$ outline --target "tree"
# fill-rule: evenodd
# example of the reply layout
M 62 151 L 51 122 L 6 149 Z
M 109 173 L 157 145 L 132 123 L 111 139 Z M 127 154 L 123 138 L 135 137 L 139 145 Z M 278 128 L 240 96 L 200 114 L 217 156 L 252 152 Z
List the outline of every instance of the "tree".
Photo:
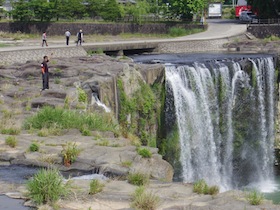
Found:
M 99 16 L 101 16 L 102 9 L 104 8 L 104 2 L 105 4 L 104 0 L 88 0 L 87 2 L 88 4 L 86 8 L 86 13 L 87 11 L 88 16 L 93 18 Z
M 30 8 L 29 2 L 27 2 L 24 0 L 20 0 L 16 2 L 13 2 L 12 4 L 13 8 L 14 8 L 11 13 L 12 15 L 14 20 L 23 21 L 28 21 L 32 20 L 34 15 L 32 10 Z
M 133 4 L 129 5 L 126 6 L 126 14 L 133 17 L 133 21 L 141 24 L 143 21 L 143 17 L 149 13 L 150 11 L 150 5 L 145 1 L 147 0 L 140 0 L 142 1 L 137 1 L 137 4 Z
M 259 17 L 262 18 L 273 18 L 278 16 L 278 12 L 280 11 L 280 4 L 279 0 L 265 0 L 267 1 L 261 0 L 248 0 L 247 3 L 249 5 L 251 5 L 254 11 L 257 11 Z
M 207 0 L 171 0 L 170 3 L 170 9 L 174 16 L 179 17 L 182 19 L 192 19 L 192 18 L 194 14 L 198 14 L 199 12 L 203 12 L 208 2 Z
M 106 21 L 115 21 L 119 18 L 121 17 L 121 10 L 119 5 L 116 0 L 107 0 L 104 4 L 104 5 L 100 14 L 101 14 L 101 17 Z

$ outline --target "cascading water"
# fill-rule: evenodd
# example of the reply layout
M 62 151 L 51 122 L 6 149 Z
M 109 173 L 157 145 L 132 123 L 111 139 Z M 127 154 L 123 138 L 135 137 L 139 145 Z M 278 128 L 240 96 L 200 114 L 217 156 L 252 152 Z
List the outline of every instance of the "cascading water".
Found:
M 272 56 L 238 61 L 223 61 L 195 62 L 178 66 L 166 65 L 166 86 L 168 94 L 166 112 L 172 111 L 176 119 L 174 121 L 179 134 L 181 179 L 185 182 L 193 182 L 199 179 L 204 179 L 207 183 L 218 185 L 224 190 L 245 186 L 272 178 L 273 160 L 274 125 L 274 84 L 275 70 Z M 241 62 L 246 63 L 242 68 Z

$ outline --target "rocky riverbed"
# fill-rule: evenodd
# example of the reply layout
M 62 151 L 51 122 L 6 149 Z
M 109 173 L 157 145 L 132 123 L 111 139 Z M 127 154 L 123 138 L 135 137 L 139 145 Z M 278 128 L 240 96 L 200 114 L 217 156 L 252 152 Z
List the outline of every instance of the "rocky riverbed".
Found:
M 280 209 L 280 206 L 272 205 L 271 201 L 266 201 L 260 206 L 252 206 L 246 201 L 244 192 L 238 191 L 230 191 L 221 193 L 215 196 L 205 195 L 200 195 L 193 193 L 191 184 L 172 182 L 173 174 L 173 167 L 161 157 L 157 148 L 148 148 L 152 153 L 152 158 L 144 158 L 139 155 L 132 139 L 119 136 L 112 132 L 91 131 L 90 136 L 83 136 L 78 129 L 68 129 L 57 135 L 48 135 L 44 136 L 38 135 L 39 131 L 35 129 L 24 130 L 22 127 L 27 117 L 35 114 L 45 105 L 53 107 L 64 107 L 67 99 L 68 108 L 79 110 L 82 113 L 87 108 L 97 112 L 104 112 L 103 108 L 97 105 L 91 96 L 95 94 L 107 106 L 112 110 L 114 116 L 118 113 L 118 98 L 116 94 L 116 77 L 121 77 L 126 85 L 125 91 L 128 95 L 137 88 L 136 79 L 140 78 L 148 84 L 152 84 L 156 81 L 162 81 L 164 77 L 164 68 L 161 64 L 147 65 L 134 64 L 131 59 L 123 57 L 113 58 L 102 55 L 94 55 L 81 57 L 52 59 L 49 64 L 50 68 L 50 89 L 43 92 L 39 91 L 41 87 L 40 61 L 29 61 L 24 64 L 15 64 L 8 66 L 1 66 L 0 73 L 0 115 L 1 119 L 0 150 L 0 165 L 4 166 L 15 165 L 20 165 L 44 167 L 55 167 L 62 171 L 73 172 L 81 171 L 82 172 L 102 174 L 110 178 L 102 181 L 105 185 L 104 191 L 95 195 L 89 195 L 89 186 L 90 180 L 72 180 L 71 195 L 67 198 L 60 200 L 57 205 L 64 210 L 72 210 L 92 209 L 96 210 L 123 209 L 130 209 L 131 195 L 135 190 L 136 186 L 129 184 L 126 179 L 127 174 L 131 172 L 137 172 L 149 174 L 151 178 L 150 184 L 147 186 L 147 190 L 160 197 L 160 204 L 158 209 L 189 209 L 198 210 L 211 209 L 215 210 L 272 209 Z M 0 194 L 5 194 L 14 198 L 22 198 L 27 200 L 26 205 L 33 205 L 26 197 L 25 183 L 14 183 L 0 178 Z M 63 165 L 61 151 L 68 142 L 74 142 L 82 150 L 76 161 L 68 167 Z M 15 137 L 19 142 L 13 149 L 5 143 L 8 136 L 7 130 L 17 130 Z M 77 87 L 83 88 L 89 97 L 87 105 L 78 101 Z M 33 141 L 40 145 L 40 150 L 36 152 L 30 152 L 28 148 Z M 39 209 L 52 209 L 47 205 L 39 207 Z M 128 162 L 132 164 L 123 164 Z

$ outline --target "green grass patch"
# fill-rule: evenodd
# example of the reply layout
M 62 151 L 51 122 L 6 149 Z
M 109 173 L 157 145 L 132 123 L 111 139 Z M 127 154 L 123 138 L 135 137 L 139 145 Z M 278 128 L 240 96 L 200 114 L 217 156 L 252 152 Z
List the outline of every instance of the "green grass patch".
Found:
M 144 158 L 151 158 L 152 157 L 152 153 L 149 149 L 145 148 L 138 148 L 137 151 L 138 154 Z
M 264 195 L 260 192 L 254 189 L 255 190 L 250 191 L 246 193 L 246 198 L 251 205 L 259 205 L 263 202 L 264 198 Z
M 21 130 L 18 128 L 2 128 L 1 130 L 1 134 L 12 135 L 16 135 L 20 134 Z
M 15 148 L 17 146 L 18 142 L 17 138 L 14 136 L 8 136 L 7 138 L 6 136 L 5 143 L 5 144 L 13 148 Z
M 190 34 L 199 33 L 204 31 L 205 30 L 201 28 L 187 29 L 189 30 L 182 28 L 177 27 L 173 27 L 168 30 L 168 34 L 172 37 L 176 37 L 190 35 Z
M 121 166 L 128 168 L 130 168 L 132 165 L 132 161 L 123 161 L 122 163 L 121 161 Z
M 98 194 L 96 193 L 102 192 L 105 185 L 99 182 L 101 181 L 98 180 L 92 180 L 90 183 L 90 187 L 89 194 L 93 195 L 94 194 Z
M 72 128 L 81 130 L 87 128 L 90 130 L 107 131 L 111 131 L 118 134 L 118 126 L 117 122 L 113 119 L 111 115 L 107 114 L 89 113 L 83 112 L 83 113 L 73 110 L 67 110 L 60 108 L 44 107 L 38 112 L 34 115 L 28 118 L 24 123 L 24 129 L 28 130 L 34 128 L 32 129 L 52 128 L 54 123 L 59 129 L 70 129 Z
M 146 192 L 145 188 L 142 186 L 136 189 L 132 196 L 132 201 L 130 205 L 133 208 L 139 210 L 156 210 L 159 205 L 160 199 L 159 197 L 152 193 L 148 192 Z
M 129 183 L 134 185 L 141 186 L 149 184 L 149 175 L 145 174 L 143 174 L 138 172 L 136 173 L 129 173 L 128 177 L 127 178 Z
M 34 203 L 39 204 L 48 203 L 52 204 L 57 201 L 62 197 L 67 195 L 68 193 L 68 187 L 63 182 L 63 178 L 59 171 L 54 169 L 41 169 L 38 173 L 34 175 L 34 177 L 27 182 L 27 185 L 28 195 Z

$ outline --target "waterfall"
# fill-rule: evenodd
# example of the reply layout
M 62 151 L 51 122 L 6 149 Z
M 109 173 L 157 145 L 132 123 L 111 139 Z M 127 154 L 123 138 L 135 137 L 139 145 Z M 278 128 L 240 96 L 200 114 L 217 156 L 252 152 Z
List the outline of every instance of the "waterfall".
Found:
M 248 185 L 272 178 L 273 170 L 274 118 L 274 90 L 275 70 L 272 56 L 262 58 L 253 58 L 245 60 L 233 61 L 214 60 L 206 62 L 194 62 L 182 65 L 166 65 L 166 88 L 171 98 L 166 98 L 167 103 L 172 104 L 175 120 L 174 128 L 178 129 L 179 136 L 180 156 L 179 160 L 181 165 L 180 176 L 184 182 L 192 182 L 202 179 L 212 185 L 219 185 L 223 191 Z

